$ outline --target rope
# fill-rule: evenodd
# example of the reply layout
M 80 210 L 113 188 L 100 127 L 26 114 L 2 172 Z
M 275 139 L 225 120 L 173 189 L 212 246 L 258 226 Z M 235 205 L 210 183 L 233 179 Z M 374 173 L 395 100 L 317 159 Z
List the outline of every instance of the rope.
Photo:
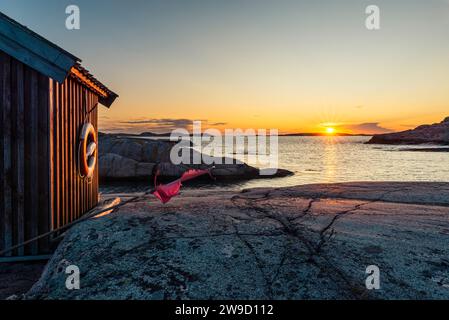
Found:
M 92 210 L 88 212 L 81 218 L 66 225 L 51 231 L 42 234 L 38 236 L 4 250 L 0 252 L 0 256 L 4 256 L 5 254 L 32 243 L 47 237 L 87 220 L 100 214 L 109 211 L 114 211 L 125 205 L 138 200 L 142 199 L 150 194 L 154 193 L 155 189 L 151 189 L 140 195 L 131 198 L 111 207 L 105 208 L 99 211 Z
M 87 220 L 100 214 L 109 211 L 114 211 L 129 203 L 142 199 L 147 196 L 155 192 L 157 187 L 155 184 L 155 188 L 148 190 L 142 194 L 135 196 L 116 205 L 111 207 L 105 208 L 99 211 L 95 211 L 95 208 L 85 214 L 84 216 L 79 219 L 61 227 L 54 230 L 50 231 L 28 240 L 24 242 L 11 247 L 0 252 L 0 256 L 4 256 L 5 254 L 32 243 L 47 237 Z M 209 169 L 209 174 L 212 178 L 212 176 L 210 172 L 214 167 L 210 168 Z

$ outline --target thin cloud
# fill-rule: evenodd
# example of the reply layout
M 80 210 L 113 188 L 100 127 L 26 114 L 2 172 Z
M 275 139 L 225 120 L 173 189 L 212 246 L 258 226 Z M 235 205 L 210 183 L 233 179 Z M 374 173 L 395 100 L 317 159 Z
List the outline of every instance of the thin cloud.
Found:
M 163 118 L 159 119 L 153 118 L 147 119 L 134 119 L 122 121 L 104 121 L 100 130 L 105 132 L 138 133 L 146 132 L 161 133 L 169 133 L 176 129 L 185 129 L 191 132 L 193 121 L 201 121 L 203 128 L 226 125 L 228 123 L 222 122 L 215 122 L 211 123 L 207 120 L 203 119 L 197 119 L 195 120 L 183 118 Z
M 378 122 L 369 122 L 371 123 L 366 123 L 347 125 L 343 125 L 339 127 L 339 130 L 342 131 L 348 130 L 355 133 L 368 134 L 377 134 L 388 133 L 393 132 L 393 130 L 380 126 Z
M 153 125 L 167 127 L 179 128 L 183 128 L 188 127 L 192 125 L 192 120 L 188 119 L 178 119 L 165 118 L 161 119 L 153 119 L 133 120 L 123 121 L 119 122 L 122 124 L 137 125 Z M 202 120 L 200 121 L 204 121 L 206 120 Z

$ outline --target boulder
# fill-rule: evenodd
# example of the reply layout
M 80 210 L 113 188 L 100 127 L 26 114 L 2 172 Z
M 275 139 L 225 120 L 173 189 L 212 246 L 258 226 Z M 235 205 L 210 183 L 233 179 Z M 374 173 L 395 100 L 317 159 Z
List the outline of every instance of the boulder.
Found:
M 366 143 L 371 144 L 428 144 L 449 145 L 449 117 L 446 117 L 442 122 L 429 125 L 421 125 L 414 129 L 400 132 L 383 134 L 375 135 Z
M 170 161 L 170 151 L 174 144 L 175 143 L 165 140 L 147 139 L 138 137 L 121 135 L 107 134 L 103 134 L 99 133 L 99 153 L 100 155 L 112 153 L 140 162 L 154 163 L 159 162 L 165 162 Z
M 170 159 L 170 154 L 172 147 L 177 143 L 164 139 L 150 139 L 139 136 L 108 134 L 99 133 L 99 169 L 100 179 L 104 181 L 111 180 L 146 180 L 151 177 L 154 166 L 157 164 L 160 171 L 160 177 L 162 180 L 171 179 L 179 177 L 186 171 L 190 169 L 206 169 L 213 166 L 213 176 L 218 179 L 223 180 L 239 180 L 276 177 L 282 177 L 294 174 L 288 170 L 278 169 L 274 174 L 268 175 L 264 173 L 268 170 L 261 170 L 234 159 L 213 157 L 201 154 L 193 149 L 186 150 L 190 153 L 190 163 L 194 163 L 193 159 L 198 158 L 202 159 L 201 164 L 173 164 Z
M 123 157 L 117 154 L 111 153 L 107 153 L 99 155 L 99 174 L 101 178 L 106 179 L 139 179 L 137 180 L 148 179 L 152 174 L 155 163 L 139 162 L 134 160 L 130 158 Z

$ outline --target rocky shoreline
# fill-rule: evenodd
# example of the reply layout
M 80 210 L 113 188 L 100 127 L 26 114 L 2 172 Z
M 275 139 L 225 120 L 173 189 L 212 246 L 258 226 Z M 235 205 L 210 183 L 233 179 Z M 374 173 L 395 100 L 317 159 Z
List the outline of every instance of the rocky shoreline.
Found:
M 366 144 L 388 144 L 399 145 L 403 144 L 408 145 L 429 144 L 444 145 L 449 145 L 449 117 L 446 117 L 442 122 L 429 125 L 421 125 L 414 129 L 400 132 L 391 133 L 374 135 Z
M 109 215 L 87 221 L 70 229 L 47 266 L 41 278 L 24 298 L 31 299 L 373 299 L 449 299 L 449 250 L 447 243 L 449 232 L 449 183 L 360 183 L 306 185 L 286 188 L 259 188 L 240 192 L 188 190 L 165 206 L 150 198 L 128 204 Z M 81 289 L 70 291 L 65 288 L 65 267 L 73 263 L 81 270 Z M 380 290 L 367 290 L 365 286 L 366 267 L 374 264 L 380 268 Z
M 139 181 L 151 179 L 155 165 L 157 164 L 160 171 L 160 179 L 167 180 L 180 177 L 186 171 L 190 169 L 204 169 L 212 166 L 204 163 L 196 165 L 176 165 L 171 162 L 170 157 L 170 152 L 175 143 L 164 139 L 152 139 L 146 136 L 137 136 L 114 134 L 109 134 L 99 133 L 99 174 L 101 182 L 116 181 Z M 286 169 L 277 169 L 276 173 L 271 175 L 266 175 L 264 171 L 233 159 L 229 163 L 226 158 L 217 158 L 205 156 L 200 154 L 201 158 L 207 160 L 207 163 L 214 163 L 213 176 L 219 180 L 227 180 L 231 181 L 283 177 L 294 174 Z M 192 157 L 199 153 L 192 150 Z

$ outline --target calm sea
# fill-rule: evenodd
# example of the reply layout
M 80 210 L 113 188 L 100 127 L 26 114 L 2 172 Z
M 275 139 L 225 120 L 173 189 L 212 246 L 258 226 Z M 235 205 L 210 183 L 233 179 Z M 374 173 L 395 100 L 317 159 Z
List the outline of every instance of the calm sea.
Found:
M 449 152 L 403 151 L 408 148 L 429 148 L 429 146 L 413 146 L 369 145 L 365 144 L 371 137 L 350 137 L 324 136 L 320 137 L 279 137 L 279 167 L 293 171 L 295 176 L 270 180 L 249 181 L 238 185 L 242 187 L 266 187 L 291 186 L 301 184 L 346 182 L 355 181 L 449 181 Z
M 290 177 L 270 179 L 260 179 L 236 183 L 211 183 L 207 184 L 201 183 L 190 184 L 187 188 L 208 188 L 237 189 L 259 187 L 275 187 L 292 186 L 302 184 L 360 181 L 449 181 L 449 152 L 403 151 L 408 148 L 429 148 L 429 146 L 410 146 L 370 145 L 364 144 L 371 137 L 351 137 L 324 136 L 320 137 L 279 137 L 279 167 L 293 171 L 294 175 Z M 101 187 L 103 192 L 143 191 L 148 186 L 144 184 L 132 185 L 119 184 Z

